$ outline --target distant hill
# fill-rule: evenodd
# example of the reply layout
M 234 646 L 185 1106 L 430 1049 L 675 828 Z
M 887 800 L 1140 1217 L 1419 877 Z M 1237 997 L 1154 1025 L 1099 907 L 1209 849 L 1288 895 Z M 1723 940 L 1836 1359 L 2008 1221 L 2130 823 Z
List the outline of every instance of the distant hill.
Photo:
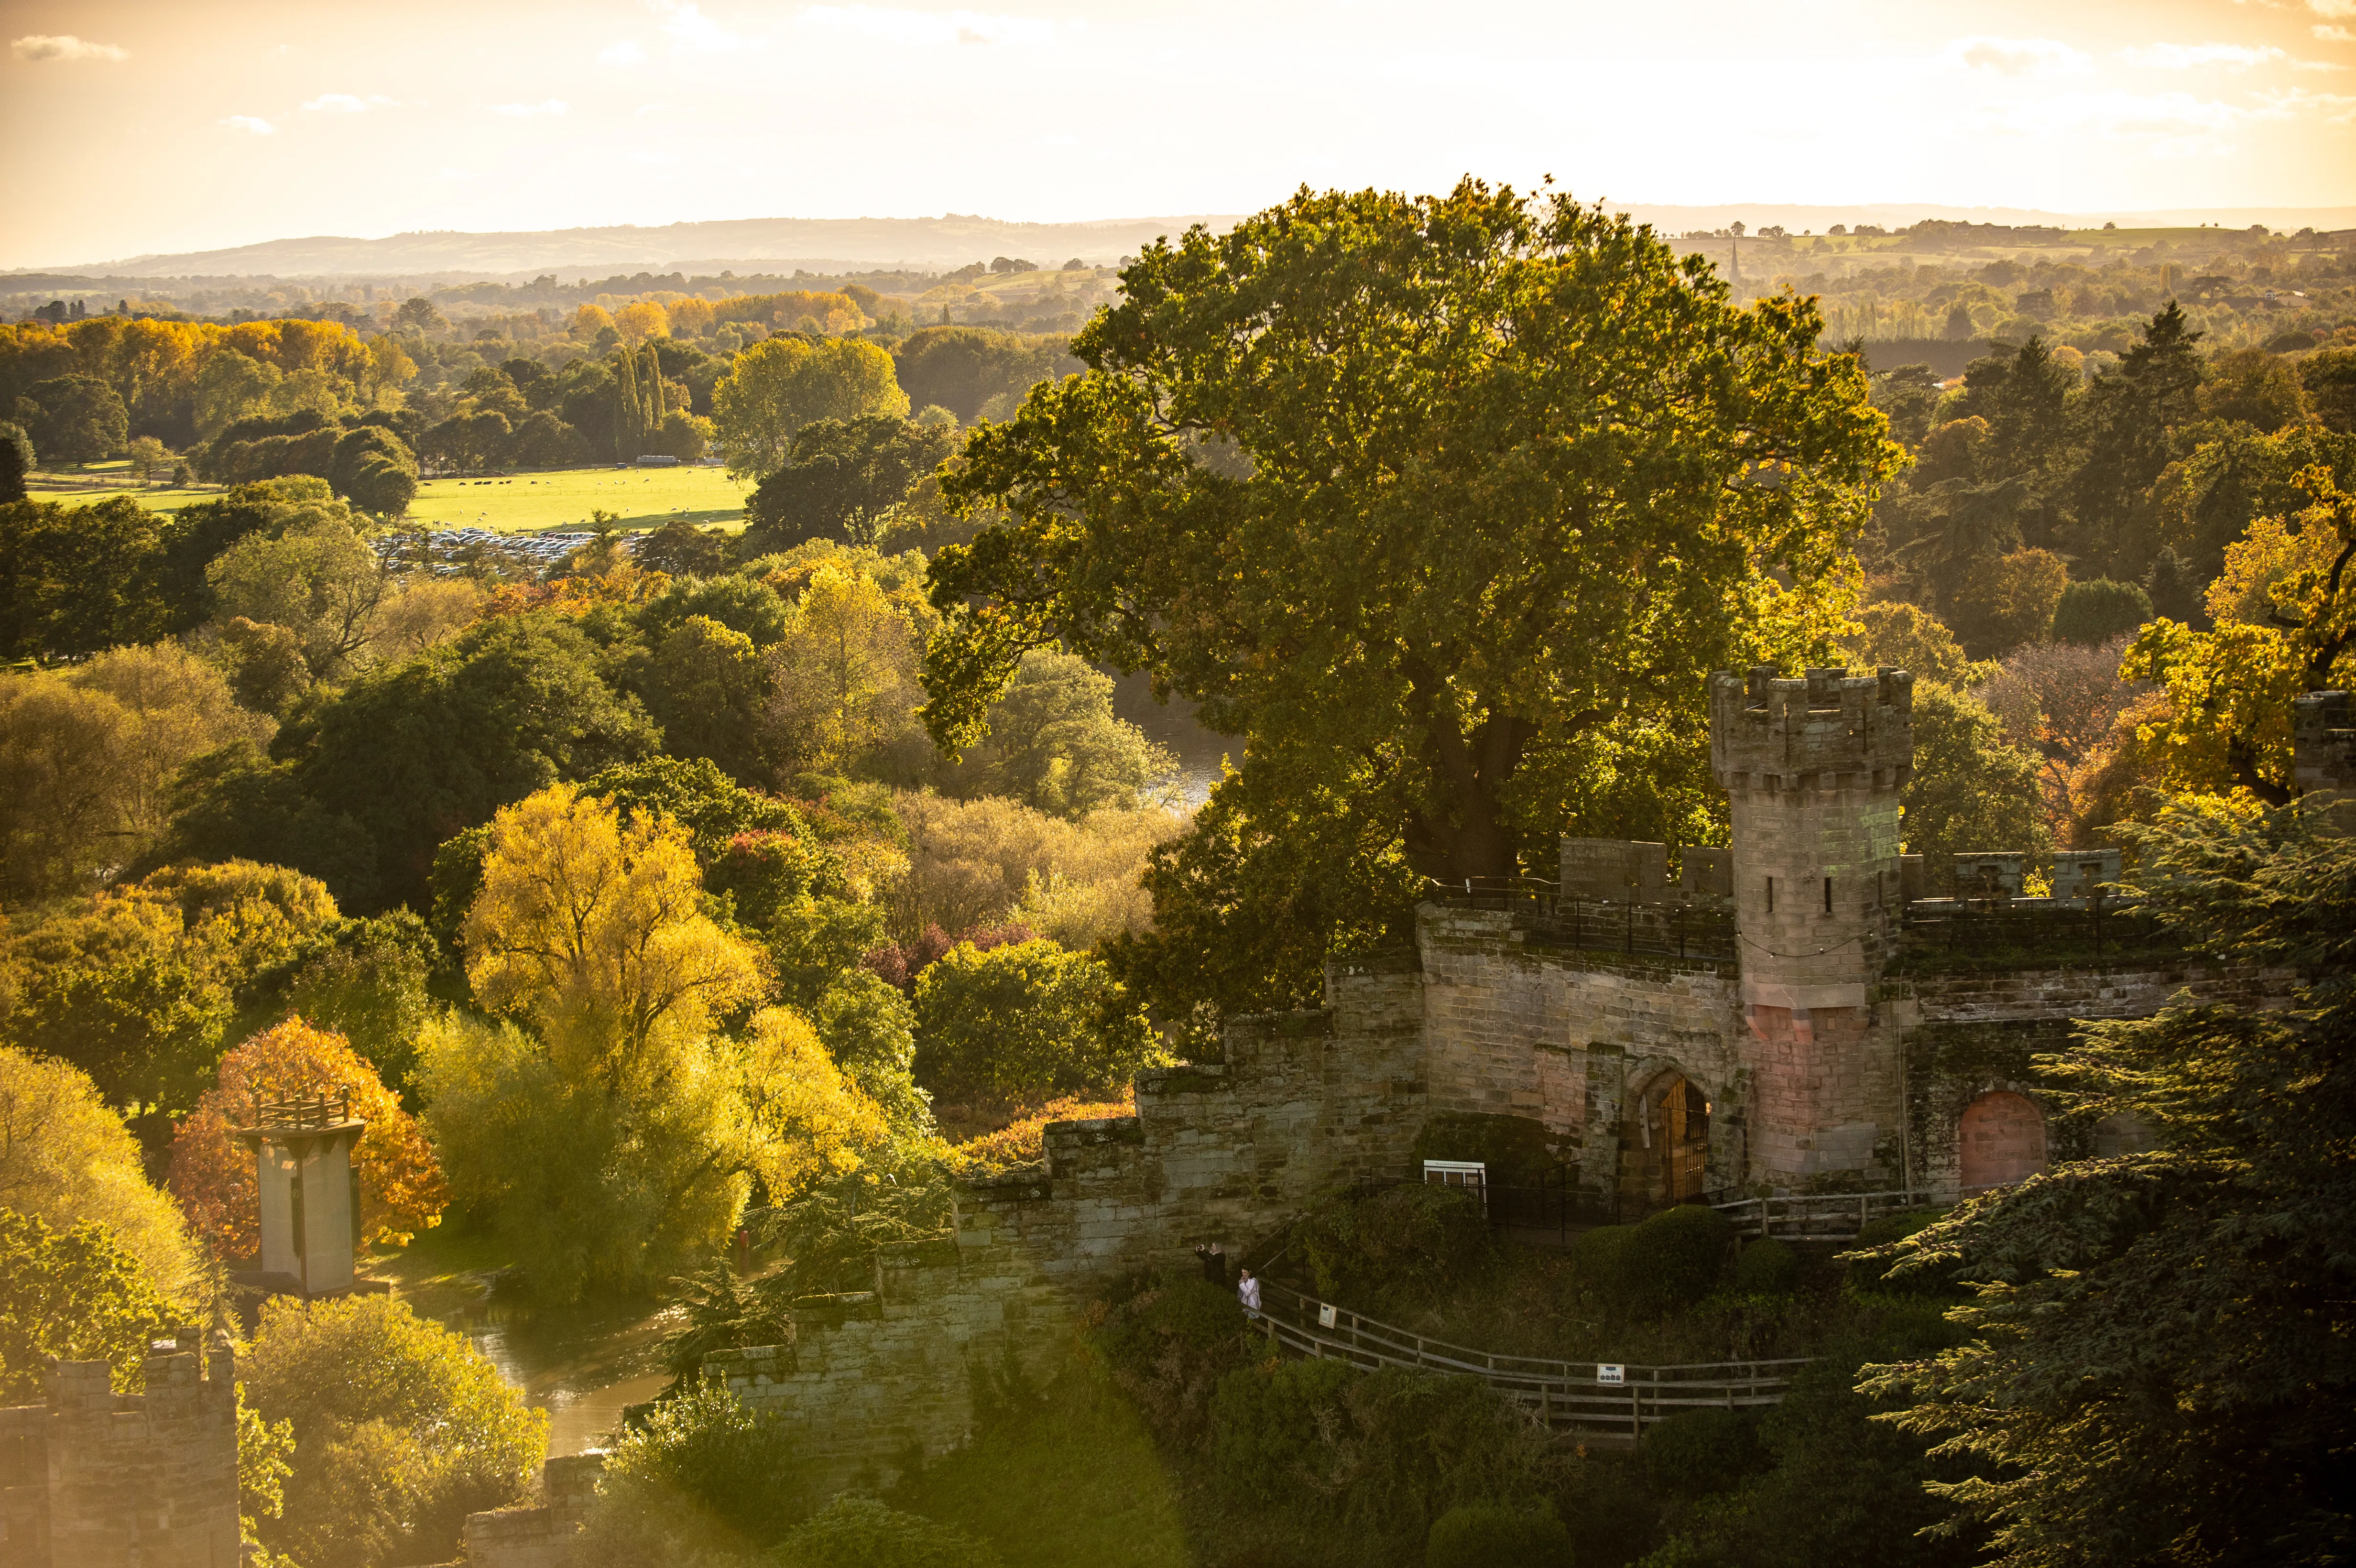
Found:
M 324 236 L 278 240 L 214 251 L 155 255 L 0 274 L 0 283 L 32 289 L 97 280 L 362 277 L 380 279 L 524 281 L 551 272 L 564 281 L 637 268 L 712 275 L 724 271 L 788 274 L 798 267 L 822 275 L 879 268 L 943 271 L 1000 256 L 1019 257 L 1050 268 L 1072 257 L 1100 265 L 1199 222 L 1219 231 L 1236 220 L 1233 216 L 1194 215 L 1065 223 L 1023 223 L 948 213 L 939 218 L 829 219 L 768 219 L 506 232 L 417 231 L 377 239 Z M 2210 222 L 2233 230 L 2260 222 L 2276 230 L 2356 229 L 2356 208 L 2227 208 L 2136 213 L 2077 213 L 1918 203 L 1664 205 L 1607 201 L 1605 205 L 1673 235 L 1723 229 L 1739 220 L 1753 230 L 1776 224 L 1794 233 L 1867 222 L 1898 229 L 1926 219 L 2069 228 L 2187 228 Z
M 627 225 L 536 232 L 419 231 L 373 240 L 329 236 L 278 240 L 227 250 L 171 255 L 152 255 L 42 272 L 129 278 L 209 276 L 434 275 L 523 279 L 551 272 L 564 279 L 627 267 L 698 272 L 789 271 L 799 266 L 819 273 L 902 265 L 935 272 L 1008 255 L 1052 267 L 1076 256 L 1093 264 L 1111 262 L 1162 235 L 1177 236 L 1195 221 L 1224 229 L 1232 217 L 1143 218 L 1078 223 L 1019 223 L 951 213 L 939 218 L 827 219 L 779 219 L 691 222 L 650 228 Z

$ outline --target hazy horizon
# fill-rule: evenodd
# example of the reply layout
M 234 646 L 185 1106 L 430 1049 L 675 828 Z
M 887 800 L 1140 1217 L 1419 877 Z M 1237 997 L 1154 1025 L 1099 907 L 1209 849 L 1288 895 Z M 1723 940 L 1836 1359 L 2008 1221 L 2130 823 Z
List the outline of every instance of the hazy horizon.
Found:
M 2356 195 L 2356 0 L 2189 0 L 2051 7 L 1997 0 L 1915 16 L 1847 0 L 1814 0 L 1770 14 L 1717 0 L 1632 15 L 1599 6 L 1494 4 L 1440 12 L 1386 3 L 1141 7 L 1050 0 L 1010 11 L 679 1 L 462 8 L 431 0 L 398 20 L 267 1 L 232 14 L 124 0 L 64 5 L 0 0 L 0 125 L 27 151 L 0 177 L 10 214 L 0 268 L 62 268 L 245 247 L 290 237 L 530 232 L 756 219 L 839 219 L 879 213 L 985 214 L 1006 223 L 1254 211 L 1303 184 L 1433 190 L 1467 173 L 1527 187 L 1547 174 L 1578 197 L 1629 207 L 2001 208 L 2065 214 L 2344 208 Z

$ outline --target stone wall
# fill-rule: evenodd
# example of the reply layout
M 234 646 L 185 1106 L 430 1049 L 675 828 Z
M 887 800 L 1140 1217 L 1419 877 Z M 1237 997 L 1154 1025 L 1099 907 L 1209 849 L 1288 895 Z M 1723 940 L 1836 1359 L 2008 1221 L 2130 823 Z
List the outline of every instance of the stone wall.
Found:
M 566 1568 L 572 1560 L 573 1541 L 593 1501 L 605 1456 L 594 1451 L 581 1455 L 549 1458 L 544 1464 L 541 1503 L 469 1514 L 463 1527 L 463 1560 L 468 1568 Z
M 704 1369 L 750 1407 L 786 1414 L 794 1422 L 805 1464 L 826 1491 L 854 1485 L 878 1488 L 891 1485 L 912 1460 L 935 1458 L 966 1441 L 974 1427 L 976 1384 L 1012 1362 L 1033 1375 L 1077 1322 L 1067 1293 L 1042 1284 L 1007 1248 L 967 1248 L 948 1242 L 887 1248 L 880 1256 L 873 1290 L 796 1303 L 792 1343 L 715 1353 Z
M 1738 1182 L 1745 1155 L 1745 1104 L 1750 1085 L 1739 1048 L 1736 978 L 1731 965 L 1716 962 L 1550 948 L 1518 931 L 1503 912 L 1447 910 L 1427 904 L 1419 912 L 1418 938 L 1423 963 L 1422 1012 L 1428 1093 L 1424 1113 L 1472 1112 L 1521 1116 L 1543 1124 L 1586 1197 L 1601 1200 L 1622 1185 L 1622 1127 L 1648 1084 L 1672 1072 L 1694 1083 L 1718 1109 L 1710 1123 L 1709 1172 L 1713 1186 Z
M 2025 1098 L 2042 1117 L 2047 1163 L 2121 1153 L 2149 1144 L 2145 1130 L 2124 1121 L 2097 1121 L 2064 1113 L 2034 1061 L 2066 1049 L 2077 1021 L 2149 1017 L 2185 990 L 2201 999 L 2259 1009 L 2283 1006 L 2295 978 L 2285 972 L 2223 966 L 2193 957 L 2131 968 L 2063 968 L 1892 977 L 1880 987 L 1884 1006 L 1901 1043 L 1907 1093 L 1905 1166 L 1914 1184 L 1950 1202 L 1965 1190 L 1961 1134 L 1967 1111 L 1985 1095 L 2013 1093 Z
M 238 1513 L 234 1360 L 225 1339 L 206 1357 L 194 1349 L 152 1354 L 144 1363 L 145 1392 L 115 1395 L 105 1362 L 58 1362 L 51 1370 L 46 1404 L 0 1410 L 0 1558 L 15 1568 L 234 1568 L 242 1561 Z M 198 1343 L 191 1333 L 177 1342 Z

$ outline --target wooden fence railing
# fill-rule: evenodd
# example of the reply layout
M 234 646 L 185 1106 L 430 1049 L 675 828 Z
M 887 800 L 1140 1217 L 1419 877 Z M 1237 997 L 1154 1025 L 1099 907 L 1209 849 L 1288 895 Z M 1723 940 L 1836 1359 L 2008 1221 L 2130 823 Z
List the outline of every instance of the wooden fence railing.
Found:
M 1396 1366 L 1480 1378 L 1530 1412 L 1552 1430 L 1597 1442 L 1633 1443 L 1646 1426 L 1690 1408 L 1736 1409 L 1777 1404 L 1806 1358 L 1670 1365 L 1577 1362 L 1496 1354 L 1414 1334 L 1263 1279 L 1260 1328 L 1274 1342 L 1298 1356 L 1341 1360 L 1364 1369 Z

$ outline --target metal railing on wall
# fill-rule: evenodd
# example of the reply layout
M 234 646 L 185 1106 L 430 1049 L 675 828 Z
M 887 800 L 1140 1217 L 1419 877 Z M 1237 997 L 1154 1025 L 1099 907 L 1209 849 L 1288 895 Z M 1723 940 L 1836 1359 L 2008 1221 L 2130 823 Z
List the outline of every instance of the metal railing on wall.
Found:
M 2100 893 L 2091 898 L 2064 900 L 1920 899 L 1908 902 L 1901 915 L 1901 953 L 1926 956 L 2012 954 L 2058 958 L 2084 955 L 2099 960 L 2173 950 L 2180 944 L 2174 936 L 2132 901 Z
M 1731 910 L 1711 904 L 1599 900 L 1565 896 L 1557 883 L 1536 878 L 1518 877 L 1507 879 L 1465 879 L 1455 882 L 1428 881 L 1428 897 L 1445 907 L 1504 912 L 1532 933 L 1575 949 L 1730 962 L 1737 957 L 1736 926 Z

